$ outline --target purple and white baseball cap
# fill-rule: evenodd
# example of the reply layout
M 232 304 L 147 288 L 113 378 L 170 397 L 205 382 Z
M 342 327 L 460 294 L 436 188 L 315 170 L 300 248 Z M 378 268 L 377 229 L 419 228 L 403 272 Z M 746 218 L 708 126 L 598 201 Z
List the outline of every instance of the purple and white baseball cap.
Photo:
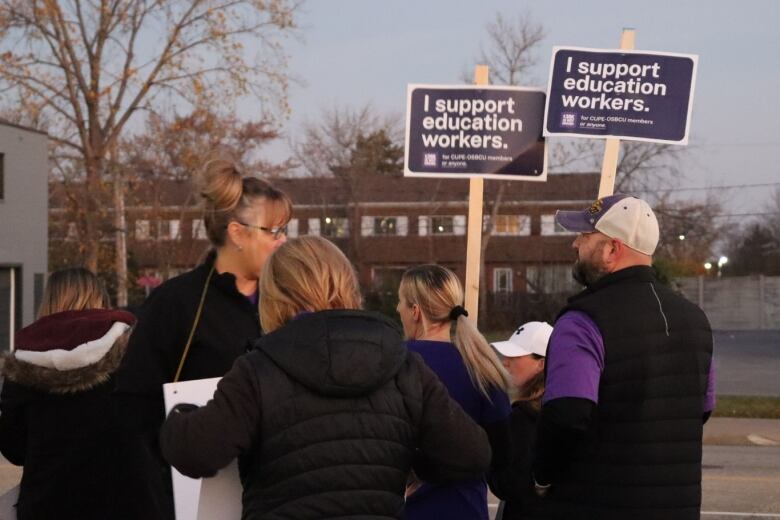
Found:
M 659 228 L 657 218 L 647 202 L 641 199 L 625 194 L 615 194 L 595 201 L 589 208 L 583 211 L 557 211 L 555 217 L 556 222 L 569 231 L 581 233 L 589 233 L 598 231 L 611 238 L 619 240 L 629 247 L 643 254 L 652 255 L 656 248 L 659 240 Z

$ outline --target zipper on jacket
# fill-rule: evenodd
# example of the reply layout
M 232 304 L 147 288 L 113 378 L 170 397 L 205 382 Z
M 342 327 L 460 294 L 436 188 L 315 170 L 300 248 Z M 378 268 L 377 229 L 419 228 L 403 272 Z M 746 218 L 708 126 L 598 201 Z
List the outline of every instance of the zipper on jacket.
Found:
M 668 338 L 669 334 L 669 328 L 668 321 L 663 310 L 662 304 L 652 283 L 649 283 L 651 289 L 654 295 L 659 307 L 659 311 L 664 321 L 665 327 L 665 332 Z

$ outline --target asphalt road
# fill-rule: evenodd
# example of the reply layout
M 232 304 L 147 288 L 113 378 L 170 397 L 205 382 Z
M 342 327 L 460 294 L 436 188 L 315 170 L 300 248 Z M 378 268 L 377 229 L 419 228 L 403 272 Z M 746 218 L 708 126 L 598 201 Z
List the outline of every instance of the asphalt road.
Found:
M 703 466 L 703 497 L 702 520 L 740 520 L 773 519 L 780 520 L 780 447 L 742 446 L 705 446 Z M 21 476 L 21 470 L 13 466 L 0 457 L 0 495 L 18 483 Z M 495 515 L 497 503 L 495 498 L 491 497 L 491 515 Z
M 718 331 L 714 333 L 714 358 L 716 369 L 716 390 L 717 394 L 736 395 L 765 395 L 780 396 L 780 330 L 768 331 Z
M 704 446 L 702 520 L 744 520 L 773 519 L 780 520 L 780 447 L 740 446 Z M 491 519 L 496 512 L 497 500 L 491 496 Z

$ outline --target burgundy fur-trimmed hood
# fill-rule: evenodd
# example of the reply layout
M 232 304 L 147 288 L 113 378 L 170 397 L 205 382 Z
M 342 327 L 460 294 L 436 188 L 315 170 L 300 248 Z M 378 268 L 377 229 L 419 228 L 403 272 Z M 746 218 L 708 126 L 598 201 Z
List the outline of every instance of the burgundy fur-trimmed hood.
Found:
M 105 382 L 118 367 L 126 348 L 130 331 L 136 320 L 132 314 L 124 311 L 96 309 L 79 311 L 67 311 L 53 314 L 42 318 L 16 333 L 14 353 L 5 354 L 2 372 L 6 378 L 19 384 L 52 393 L 68 393 L 86 390 Z

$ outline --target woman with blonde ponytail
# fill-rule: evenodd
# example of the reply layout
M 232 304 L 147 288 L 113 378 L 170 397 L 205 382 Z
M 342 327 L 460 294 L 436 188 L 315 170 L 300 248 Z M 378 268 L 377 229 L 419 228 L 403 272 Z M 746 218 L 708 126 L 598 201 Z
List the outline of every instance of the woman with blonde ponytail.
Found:
M 152 293 L 140 310 L 139 323 L 131 337 L 126 356 L 118 373 L 116 396 L 121 414 L 127 421 L 127 430 L 133 434 L 137 443 L 139 467 L 137 481 L 128 482 L 129 491 L 150 504 L 146 519 L 173 519 L 170 470 L 160 454 L 157 439 L 164 417 L 162 385 L 166 383 L 223 376 L 252 341 L 261 335 L 258 307 L 258 285 L 263 266 L 272 252 L 286 241 L 286 227 L 292 212 L 291 201 L 285 194 L 259 178 L 243 174 L 233 162 L 219 159 L 208 162 L 203 169 L 199 192 L 203 199 L 203 221 L 211 249 L 204 262 L 193 270 L 165 282 Z
M 453 398 L 487 432 L 493 453 L 490 471 L 502 470 L 509 459 L 510 442 L 508 418 L 511 410 L 507 392 L 510 382 L 509 376 L 490 345 L 476 328 L 463 307 L 463 289 L 457 277 L 452 271 L 437 265 L 430 264 L 410 268 L 403 275 L 399 289 L 399 303 L 397 309 L 401 319 L 409 350 L 420 354 L 425 362 L 439 377 Z M 448 484 L 416 483 L 408 493 L 404 519 L 409 520 L 433 518 L 488 520 L 486 479 L 477 479 Z

